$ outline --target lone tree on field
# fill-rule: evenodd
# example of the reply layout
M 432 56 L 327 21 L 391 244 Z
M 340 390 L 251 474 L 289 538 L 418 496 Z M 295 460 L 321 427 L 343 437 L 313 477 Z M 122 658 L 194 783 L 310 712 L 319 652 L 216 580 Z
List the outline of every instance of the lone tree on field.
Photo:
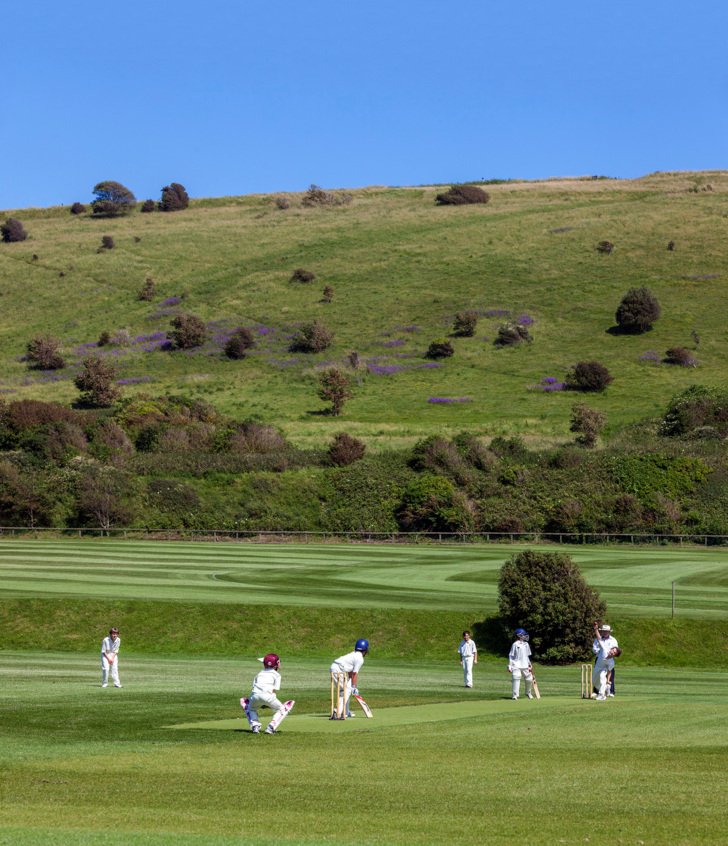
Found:
M 160 211 L 174 211 L 186 209 L 189 205 L 189 196 L 184 186 L 178 183 L 172 183 L 162 188 L 159 206 Z
M 2 241 L 8 243 L 25 241 L 28 237 L 27 232 L 20 221 L 14 218 L 8 218 L 5 223 L 0 226 L 0 233 L 2 237 Z
M 630 289 L 623 297 L 616 311 L 615 318 L 620 331 L 627 334 L 640 334 L 651 330 L 654 322 L 660 317 L 661 309 L 658 301 L 649 289 L 645 287 Z
M 293 352 L 316 353 L 321 352 L 330 346 L 334 337 L 334 333 L 330 330 L 320 321 L 314 320 L 313 322 L 302 325 L 297 333 L 292 340 L 289 349 Z
M 224 346 L 224 352 L 227 357 L 234 360 L 240 360 L 246 357 L 247 351 L 255 345 L 255 340 L 250 330 L 244 327 L 238 327 L 226 342 Z
M 594 621 L 604 617 L 606 613 L 606 604 L 587 583 L 568 555 L 548 552 L 524 551 L 512 557 L 501 569 L 498 585 L 499 597 L 499 612 L 502 624 L 511 632 L 517 627 L 524 627 L 529 631 L 534 651 L 540 661 L 546 663 L 563 664 L 590 658 Z
M 115 181 L 108 180 L 98 183 L 93 189 L 94 199 L 92 203 L 93 214 L 97 216 L 112 217 L 130 213 L 135 208 L 136 199 L 133 193 L 123 185 Z
M 352 397 L 352 393 L 350 389 L 350 381 L 349 377 L 337 368 L 330 368 L 320 375 L 319 381 L 318 396 L 323 400 L 331 403 L 330 413 L 334 416 L 339 416 L 343 408 L 344 402 Z
M 79 404 L 89 407 L 107 407 L 112 405 L 120 398 L 120 390 L 115 383 L 117 372 L 111 363 L 99 357 L 92 356 L 83 361 L 82 370 L 74 380 L 74 384 L 80 390 Z

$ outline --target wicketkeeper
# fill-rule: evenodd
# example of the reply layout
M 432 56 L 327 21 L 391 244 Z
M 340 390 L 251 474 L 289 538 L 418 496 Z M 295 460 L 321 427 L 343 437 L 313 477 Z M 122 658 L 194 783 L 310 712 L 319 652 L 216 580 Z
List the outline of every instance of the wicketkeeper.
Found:
M 110 673 L 115 688 L 121 688 L 118 666 L 118 654 L 120 646 L 119 630 L 113 626 L 109 631 L 109 635 L 103 639 L 101 647 L 102 688 L 108 687 L 108 678 Z
M 276 712 L 265 730 L 265 734 L 275 734 L 280 723 L 287 715 L 295 703 L 291 700 L 284 704 L 280 701 L 276 694 L 280 690 L 281 682 L 281 676 L 279 672 L 281 662 L 279 656 L 274 653 L 270 653 L 261 658 L 264 668 L 254 677 L 250 698 L 241 700 L 253 733 L 259 734 L 261 727 L 258 710 L 263 707 L 267 707 Z

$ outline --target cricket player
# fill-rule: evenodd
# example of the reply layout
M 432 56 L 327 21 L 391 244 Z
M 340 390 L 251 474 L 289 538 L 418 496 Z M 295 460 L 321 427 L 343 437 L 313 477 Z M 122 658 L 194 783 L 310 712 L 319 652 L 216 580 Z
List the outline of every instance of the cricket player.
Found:
M 592 676 L 592 686 L 598 689 L 597 700 L 602 701 L 606 700 L 610 674 L 613 670 L 615 664 L 614 659 L 616 655 L 621 654 L 619 647 L 615 645 L 616 641 L 607 632 L 607 637 L 602 637 L 600 631 L 599 624 L 594 622 L 595 641 L 598 645 L 598 650 Z
M 110 673 L 115 688 L 122 688 L 119 677 L 118 664 L 118 654 L 120 646 L 119 628 L 113 627 L 109 630 L 109 635 L 102 640 L 101 651 L 102 681 L 101 687 L 105 689 L 108 685 L 108 678 Z
M 518 627 L 514 634 L 516 639 L 512 645 L 509 655 L 508 671 L 512 674 L 512 700 L 519 700 L 521 676 L 525 681 L 525 689 L 528 699 L 533 699 L 533 678 L 530 657 L 532 653 L 528 642 L 529 634 L 525 629 Z
M 280 657 L 274 653 L 268 653 L 262 660 L 264 669 L 257 674 L 253 681 L 251 696 L 246 702 L 245 708 L 252 732 L 256 734 L 260 733 L 261 725 L 258 714 L 258 708 L 267 707 L 276 712 L 265 730 L 265 734 L 275 734 L 277 727 L 287 714 L 290 709 L 277 698 L 276 694 L 280 689 L 281 684 L 280 665 Z
M 352 693 L 358 694 L 358 674 L 362 667 L 369 648 L 369 641 L 365 639 L 358 639 L 353 651 L 334 660 L 330 668 L 330 673 L 339 677 L 343 674 L 344 682 L 339 694 L 344 703 L 345 712 L 347 717 L 352 717 L 349 704 Z M 338 713 L 338 717 L 343 716 Z
M 463 639 L 460 644 L 457 651 L 459 656 L 459 660 L 462 666 L 464 675 L 464 686 L 467 688 L 473 688 L 473 665 L 477 663 L 477 647 L 475 643 L 472 639 L 469 631 L 465 630 L 462 635 Z
M 613 636 L 611 626 L 603 623 L 599 623 L 598 630 L 598 634 L 593 641 L 592 650 L 596 658 L 599 656 L 601 643 L 605 641 L 609 643 L 610 648 L 619 648 L 617 639 Z M 614 680 L 614 668 L 612 668 L 608 675 L 609 682 L 606 693 L 607 697 L 614 697 L 615 693 Z M 598 693 L 598 688 L 594 686 L 594 693 Z

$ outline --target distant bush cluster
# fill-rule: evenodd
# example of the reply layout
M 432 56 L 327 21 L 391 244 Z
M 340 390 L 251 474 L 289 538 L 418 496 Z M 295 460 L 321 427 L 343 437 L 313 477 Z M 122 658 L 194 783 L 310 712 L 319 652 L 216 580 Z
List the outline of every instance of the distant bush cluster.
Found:
M 0 226 L 0 234 L 4 243 L 22 242 L 28 238 L 28 234 L 23 225 L 20 221 L 14 218 L 8 218 L 5 223 Z
M 490 195 L 480 187 L 472 185 L 454 185 L 448 191 L 441 193 L 436 196 L 436 203 L 439 205 L 453 205 L 480 204 L 488 203 L 490 199 Z
M 333 192 L 327 191 L 316 185 L 311 185 L 304 195 L 301 202 L 304 207 L 331 206 L 337 206 L 346 205 L 352 202 L 353 198 L 351 194 L 344 192 Z

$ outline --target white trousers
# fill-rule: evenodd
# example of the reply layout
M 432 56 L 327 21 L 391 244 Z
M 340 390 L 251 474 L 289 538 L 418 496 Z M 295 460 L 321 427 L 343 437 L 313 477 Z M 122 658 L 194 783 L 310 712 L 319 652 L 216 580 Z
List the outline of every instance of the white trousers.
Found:
M 102 654 L 101 658 L 102 672 L 102 685 L 107 685 L 109 676 L 110 675 L 115 686 L 120 686 L 118 667 L 118 654 L 113 663 L 109 662 L 105 654 Z
M 250 718 L 251 725 L 261 725 L 258 714 L 258 708 L 267 707 L 276 712 L 276 714 L 282 710 L 284 706 L 278 699 L 274 693 L 266 694 L 257 693 L 259 694 L 252 694 L 248 706 L 248 711 Z
M 518 697 L 520 692 L 520 683 L 522 676 L 525 681 L 525 689 L 528 696 L 532 691 L 532 682 L 533 678 L 532 673 L 529 669 L 516 667 L 512 669 L 512 697 Z
M 473 673 L 474 657 L 472 656 L 462 657 L 461 661 L 464 675 L 464 685 L 467 687 L 473 687 Z
M 592 677 L 592 684 L 593 688 L 597 688 L 599 692 L 598 696 L 606 696 L 608 685 L 607 677 L 610 668 L 599 664 L 596 664 L 593 670 Z

